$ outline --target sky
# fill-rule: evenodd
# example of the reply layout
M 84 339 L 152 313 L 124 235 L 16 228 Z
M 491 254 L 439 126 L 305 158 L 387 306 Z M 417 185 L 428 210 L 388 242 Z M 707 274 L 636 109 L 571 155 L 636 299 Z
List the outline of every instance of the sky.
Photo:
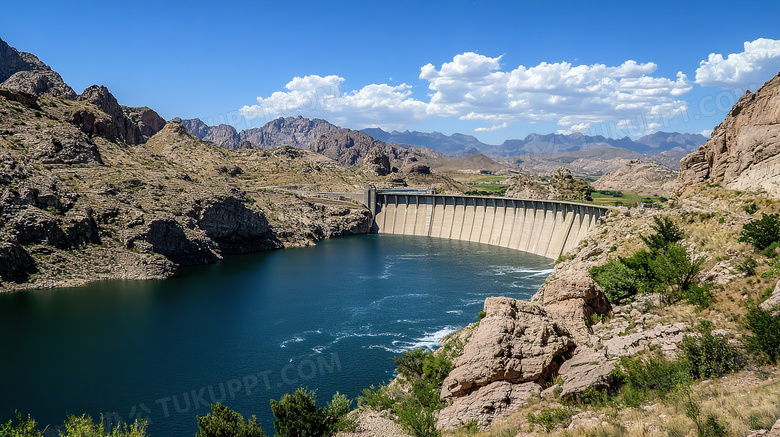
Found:
M 119 6 L 103 1 L 1 1 L 0 38 L 19 50 L 33 53 L 59 73 L 79 93 L 92 84 L 105 84 L 124 106 L 149 106 L 166 118 L 199 118 L 211 125 L 229 123 L 240 129 L 260 126 L 279 116 L 322 118 L 343 127 L 469 134 L 491 145 L 535 133 L 574 133 L 634 138 L 657 131 L 709 134 L 746 89 L 754 90 L 780 71 L 780 2 L 776 1 L 510 1 L 162 1 L 139 0 Z

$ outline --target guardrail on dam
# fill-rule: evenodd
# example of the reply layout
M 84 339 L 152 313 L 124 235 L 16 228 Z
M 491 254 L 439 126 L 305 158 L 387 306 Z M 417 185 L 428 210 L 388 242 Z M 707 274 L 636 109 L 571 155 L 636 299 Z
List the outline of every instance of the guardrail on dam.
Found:
M 378 190 L 367 195 L 369 206 L 375 214 L 374 232 L 381 233 L 426 236 L 479 242 L 519 250 L 554 259 L 577 245 L 595 225 L 598 218 L 606 214 L 609 208 L 569 202 L 451 195 L 410 194 Z

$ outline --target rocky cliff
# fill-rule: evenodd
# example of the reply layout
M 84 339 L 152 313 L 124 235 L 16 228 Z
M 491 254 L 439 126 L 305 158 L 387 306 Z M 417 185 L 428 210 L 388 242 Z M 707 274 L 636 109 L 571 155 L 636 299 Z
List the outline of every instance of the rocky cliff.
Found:
M 739 99 L 722 123 L 715 128 L 706 144 L 684 158 L 681 162 L 681 169 L 678 180 L 678 188 L 682 190 L 702 183 L 719 184 L 735 190 L 763 191 L 773 198 L 780 198 L 780 74 L 767 82 L 754 93 L 749 91 Z

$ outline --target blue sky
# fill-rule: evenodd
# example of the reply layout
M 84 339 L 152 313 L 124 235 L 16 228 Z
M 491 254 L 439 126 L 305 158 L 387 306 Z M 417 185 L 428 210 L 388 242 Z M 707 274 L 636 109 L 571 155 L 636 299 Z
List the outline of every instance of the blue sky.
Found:
M 277 116 L 321 117 L 348 128 L 376 127 L 471 134 L 493 145 L 531 133 L 572 132 L 637 136 L 654 131 L 704 132 L 718 124 L 747 86 L 753 89 L 780 71 L 780 1 L 706 2 L 654 1 L 544 2 L 474 1 L 206 2 L 136 1 L 108 9 L 109 2 L 7 1 L 0 4 L 0 37 L 19 50 L 33 52 L 58 72 L 78 93 L 91 84 L 105 84 L 124 106 L 151 106 L 164 117 L 200 118 L 211 124 L 226 122 L 241 128 L 259 126 Z

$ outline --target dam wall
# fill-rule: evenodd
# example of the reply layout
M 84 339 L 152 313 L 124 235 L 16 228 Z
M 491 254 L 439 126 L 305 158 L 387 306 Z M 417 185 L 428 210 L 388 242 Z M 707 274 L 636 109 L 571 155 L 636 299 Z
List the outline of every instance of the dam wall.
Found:
M 424 236 L 471 241 L 515 249 L 554 259 L 578 245 L 595 225 L 598 218 L 606 214 L 609 208 L 570 202 L 448 195 L 383 193 L 377 190 L 373 207 L 375 215 L 374 232 L 379 233 Z

